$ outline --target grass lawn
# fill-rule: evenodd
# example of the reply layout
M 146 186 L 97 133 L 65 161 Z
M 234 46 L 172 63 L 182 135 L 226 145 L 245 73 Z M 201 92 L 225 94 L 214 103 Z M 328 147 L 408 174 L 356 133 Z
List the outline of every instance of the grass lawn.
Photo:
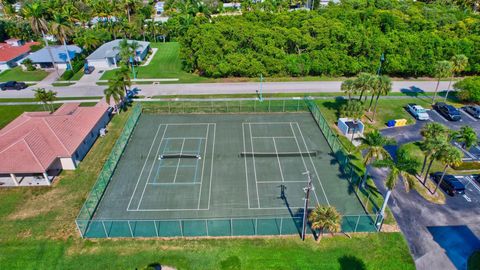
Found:
M 468 265 L 467 269 L 470 270 L 480 269 L 480 251 L 475 251 L 470 257 L 468 261 Z
M 405 241 L 400 233 L 357 234 L 350 239 L 344 236 L 326 237 L 316 244 L 312 239 L 302 242 L 296 237 L 252 239 L 217 239 L 125 240 L 86 240 L 80 239 L 74 220 L 123 126 L 129 115 L 129 110 L 115 117 L 109 125 L 109 132 L 107 136 L 98 140 L 76 171 L 63 171 L 52 187 L 0 189 L 1 204 L 0 213 L 0 269 L 131 269 L 140 268 L 150 263 L 157 262 L 183 269 L 415 269 L 414 264 Z M 16 116 L 24 110 L 34 110 L 30 107 L 12 106 L 17 109 Z M 1 106 L 0 110 L 10 111 L 7 106 Z
M 0 74 L 0 82 L 10 81 L 14 80 L 15 81 L 40 81 L 45 78 L 48 74 L 45 70 L 38 69 L 34 71 L 23 71 L 21 67 L 15 67 L 15 68 L 7 70 L 1 73 Z
M 149 65 L 135 67 L 137 74 L 137 78 L 142 79 L 176 78 L 180 80 L 176 83 L 190 83 L 201 82 L 210 79 L 204 78 L 194 74 L 188 73 L 182 70 L 181 60 L 179 56 L 180 44 L 176 42 L 169 42 L 167 43 L 151 43 L 151 48 L 158 48 L 157 51 Z M 106 72 L 102 75 L 101 80 L 106 80 L 114 76 L 114 70 L 106 71 Z
M 44 111 L 44 109 L 42 105 L 14 105 L 10 106 L 0 106 L 0 128 L 2 128 L 8 124 L 10 122 L 26 111 Z M 54 107 L 58 107 L 61 105 L 59 104 L 54 104 Z

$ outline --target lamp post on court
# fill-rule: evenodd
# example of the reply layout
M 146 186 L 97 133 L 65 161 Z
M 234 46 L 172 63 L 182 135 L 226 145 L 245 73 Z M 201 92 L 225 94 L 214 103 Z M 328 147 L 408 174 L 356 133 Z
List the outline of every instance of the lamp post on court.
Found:
M 309 199 L 310 195 L 310 191 L 313 190 L 312 183 L 312 179 L 309 171 L 307 171 L 303 173 L 303 175 L 307 175 L 307 179 L 308 179 L 307 185 L 304 189 L 305 195 L 304 204 L 303 221 L 301 239 L 302 237 L 302 241 L 305 240 L 306 230 L 308 213 Z

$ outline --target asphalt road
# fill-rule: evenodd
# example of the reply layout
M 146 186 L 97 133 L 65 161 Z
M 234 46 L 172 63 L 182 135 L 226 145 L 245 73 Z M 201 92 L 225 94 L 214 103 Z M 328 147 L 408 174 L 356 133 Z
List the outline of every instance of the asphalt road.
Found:
M 133 85 L 141 90 L 141 95 L 145 96 L 168 95 L 192 95 L 215 94 L 248 94 L 255 93 L 259 88 L 259 83 L 200 83 L 196 84 L 165 84 Z M 312 81 L 308 82 L 264 82 L 261 89 L 265 93 L 297 93 L 320 92 L 340 92 L 341 81 Z M 58 97 L 72 97 L 103 96 L 103 90 L 108 86 L 79 86 L 71 85 L 73 86 L 55 87 L 44 87 L 58 92 Z M 436 81 L 394 81 L 392 88 L 393 92 L 434 92 L 436 85 Z M 29 90 L 37 88 L 33 86 L 24 90 L 18 91 L 8 91 L 0 92 L 0 98 L 28 98 L 33 97 L 33 92 Z M 439 91 L 447 89 L 448 82 L 444 81 L 440 83 Z

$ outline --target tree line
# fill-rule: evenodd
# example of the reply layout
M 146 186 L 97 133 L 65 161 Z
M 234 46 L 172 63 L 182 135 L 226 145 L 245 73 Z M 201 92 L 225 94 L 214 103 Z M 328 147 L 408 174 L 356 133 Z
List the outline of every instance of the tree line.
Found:
M 240 76 L 254 77 L 260 74 L 268 76 L 351 76 L 363 72 L 376 73 L 380 63 L 380 57 L 384 52 L 385 58 L 383 73 L 392 76 L 435 76 L 435 63 L 462 54 L 469 58 L 469 63 L 462 72 L 455 75 L 476 74 L 480 73 L 480 16 L 474 12 L 452 5 L 406 1 L 343 0 L 340 4 L 331 4 L 313 11 L 267 12 L 260 10 L 245 11 L 242 16 L 222 16 L 206 19 L 196 17 L 180 39 L 182 46 L 181 53 L 185 70 L 198 73 L 208 77 L 217 77 Z

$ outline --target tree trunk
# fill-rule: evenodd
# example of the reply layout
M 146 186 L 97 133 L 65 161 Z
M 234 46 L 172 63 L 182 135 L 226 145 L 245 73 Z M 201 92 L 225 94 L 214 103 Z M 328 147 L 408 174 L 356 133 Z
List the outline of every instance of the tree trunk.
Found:
M 63 41 L 63 45 L 67 55 L 67 59 L 69 63 L 70 67 L 70 68 L 73 72 L 73 67 L 70 56 L 68 50 L 65 39 Z
M 433 158 L 432 156 L 429 164 L 425 173 L 424 182 L 424 184 L 425 186 L 428 176 L 429 173 L 434 160 L 434 156 Z
M 381 209 L 380 213 L 383 219 L 384 216 L 386 207 L 392 191 L 389 189 L 387 189 L 387 193 L 385 197 L 384 202 Z
M 378 94 L 376 99 L 374 107 L 374 111 L 372 119 L 374 119 L 376 115 L 378 102 L 380 95 L 381 94 Z
M 441 184 L 443 181 L 443 179 L 445 175 L 446 171 L 448 167 L 448 165 L 445 165 L 444 169 L 442 173 L 442 175 L 434 190 L 433 194 L 435 194 L 437 192 L 438 188 Z
M 439 86 L 441 78 L 439 76 L 437 83 L 434 93 L 434 96 L 432 100 L 432 104 L 434 104 L 436 99 L 437 93 Z
M 55 63 L 55 61 L 53 55 L 51 51 L 51 49 L 48 43 L 48 39 L 47 41 L 46 36 L 44 32 L 42 30 L 42 35 L 45 43 L 46 45 L 47 50 L 52 61 L 52 63 L 56 71 L 57 75 L 57 77 L 61 77 L 60 76 L 59 72 L 58 67 Z
M 453 72 L 449 82 L 447 89 L 446 96 L 445 94 L 444 102 L 448 101 L 447 100 L 450 89 L 454 76 Z
M 367 164 L 366 169 L 363 179 L 362 177 L 362 183 L 361 181 L 360 187 L 362 187 L 363 188 L 367 180 L 369 171 L 369 167 Z
M 370 103 L 368 108 L 368 112 L 372 111 L 371 110 L 372 104 L 373 104 L 373 100 L 375 96 L 374 92 L 371 97 Z
M 427 158 L 428 160 L 429 155 L 425 155 L 422 167 L 420 174 L 420 176 L 424 176 L 423 175 L 427 162 Z
M 365 90 L 362 90 L 359 97 L 359 101 L 361 101 L 363 97 L 364 91 Z

